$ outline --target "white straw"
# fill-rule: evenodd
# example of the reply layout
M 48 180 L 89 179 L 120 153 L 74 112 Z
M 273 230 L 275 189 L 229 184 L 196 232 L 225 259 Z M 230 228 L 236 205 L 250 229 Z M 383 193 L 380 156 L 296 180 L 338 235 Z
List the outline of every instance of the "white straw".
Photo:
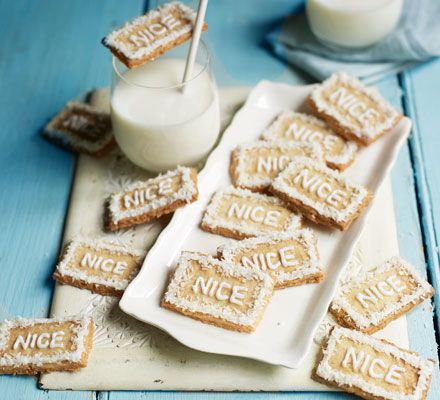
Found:
M 191 75 L 195 60 L 199 44 L 203 26 L 208 0 L 200 0 L 196 18 L 195 26 L 194 26 L 192 38 L 186 61 L 184 73 L 182 81 L 182 94 L 186 88 L 185 84 Z

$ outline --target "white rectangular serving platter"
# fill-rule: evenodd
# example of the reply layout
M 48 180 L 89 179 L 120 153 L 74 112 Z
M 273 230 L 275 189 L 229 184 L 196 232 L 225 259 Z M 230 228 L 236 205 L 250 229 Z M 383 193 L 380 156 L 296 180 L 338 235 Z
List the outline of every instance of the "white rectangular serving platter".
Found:
M 277 291 L 267 309 L 263 319 L 255 332 L 251 334 L 237 333 L 201 323 L 160 307 L 160 300 L 165 288 L 169 272 L 175 267 L 176 260 L 182 250 L 200 251 L 215 254 L 217 247 L 229 239 L 202 231 L 199 226 L 204 211 L 213 193 L 231 184 L 228 170 L 231 151 L 240 143 L 259 139 L 263 130 L 280 111 L 288 109 L 304 111 L 303 105 L 313 86 L 296 86 L 262 81 L 251 92 L 246 102 L 225 132 L 219 145 L 211 154 L 204 168 L 199 175 L 199 201 L 177 210 L 169 224 L 162 232 L 146 257 L 141 271 L 125 292 L 119 304 L 121 309 L 129 315 L 163 330 L 188 347 L 206 352 L 244 357 L 291 368 L 298 367 L 310 348 L 316 329 L 326 313 L 329 304 L 337 288 L 339 278 L 366 223 L 371 206 L 344 232 L 312 226 L 318 237 L 318 250 L 327 276 L 322 283 L 300 286 Z M 353 165 L 343 174 L 366 186 L 376 193 L 396 160 L 397 154 L 410 132 L 411 122 L 406 116 L 394 129 L 369 147 L 360 150 Z

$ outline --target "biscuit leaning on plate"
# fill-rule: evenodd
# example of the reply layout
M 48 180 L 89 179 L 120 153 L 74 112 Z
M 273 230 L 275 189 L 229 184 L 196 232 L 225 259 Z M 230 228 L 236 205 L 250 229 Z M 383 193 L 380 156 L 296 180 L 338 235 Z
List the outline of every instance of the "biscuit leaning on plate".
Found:
M 93 321 L 89 316 L 75 316 L 70 317 L 43 319 L 29 319 L 19 318 L 15 320 L 5 321 L 0 325 L 0 374 L 23 374 L 32 375 L 43 372 L 60 371 L 74 371 L 87 366 L 88 357 L 92 347 L 94 326 Z
M 288 204 L 290 208 L 300 213 L 306 218 L 313 222 L 330 227 L 346 230 L 355 219 L 361 214 L 372 198 L 371 192 L 366 188 L 345 178 L 338 172 L 304 157 L 297 157 L 285 168 L 272 183 L 269 190 Z
M 326 121 L 329 126 L 337 133 L 348 140 L 352 140 L 363 146 L 369 145 L 396 126 L 403 116 L 396 110 L 375 90 L 367 87 L 357 79 L 341 72 L 334 74 L 315 88 L 307 101 L 307 105 L 311 108 L 313 112 Z
M 275 284 L 275 289 L 278 289 L 310 283 L 316 283 L 321 281 L 324 277 L 324 273 L 320 264 L 317 246 L 316 236 L 310 229 L 302 229 L 292 233 L 275 233 L 261 236 L 254 238 L 250 238 L 239 241 L 231 241 L 219 247 L 217 250 L 218 257 L 222 260 L 245 267 L 263 271 L 270 274 Z
M 281 140 L 293 143 L 297 142 L 306 143 L 316 143 L 322 146 L 324 153 L 324 158 L 328 167 L 342 171 L 351 165 L 355 159 L 357 146 L 354 142 L 346 140 L 332 131 L 328 125 L 322 120 L 308 114 L 290 111 L 282 111 L 264 131 L 262 135 L 262 139 L 268 141 L 277 141 Z

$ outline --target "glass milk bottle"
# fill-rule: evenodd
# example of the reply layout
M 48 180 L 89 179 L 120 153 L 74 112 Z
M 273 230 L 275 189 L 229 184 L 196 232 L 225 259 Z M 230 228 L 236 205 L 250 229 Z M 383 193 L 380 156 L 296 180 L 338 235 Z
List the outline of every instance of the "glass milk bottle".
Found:
M 402 11 L 403 0 L 307 0 L 306 9 L 307 16 L 311 30 L 318 39 L 325 44 L 331 47 L 350 49 L 359 49 L 368 47 L 383 39 L 394 29 L 398 22 Z
M 195 165 L 206 157 L 216 142 L 220 128 L 220 118 L 217 88 L 212 71 L 210 52 L 201 40 L 193 70 L 183 90 L 182 80 L 189 43 L 178 46 L 156 59 L 136 68 L 128 69 L 114 57 L 111 102 L 111 117 L 115 138 L 121 149 L 132 162 L 145 169 L 157 172 L 165 171 L 180 165 Z

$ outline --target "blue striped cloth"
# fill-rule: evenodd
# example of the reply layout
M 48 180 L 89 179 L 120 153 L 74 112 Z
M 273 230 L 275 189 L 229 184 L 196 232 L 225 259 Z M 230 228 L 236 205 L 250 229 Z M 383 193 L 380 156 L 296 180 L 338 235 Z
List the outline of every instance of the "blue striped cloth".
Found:
M 304 70 L 319 80 L 326 78 L 333 72 L 342 70 L 350 74 L 357 76 L 367 82 L 374 82 L 390 74 L 394 74 L 416 64 L 440 55 L 440 0 L 406 0 L 402 17 L 397 27 L 385 40 L 370 48 L 359 51 L 347 52 L 337 52 L 326 47 L 316 40 L 309 27 L 303 8 L 296 14 L 288 16 L 280 26 L 268 35 L 267 39 L 275 54 L 290 63 Z

